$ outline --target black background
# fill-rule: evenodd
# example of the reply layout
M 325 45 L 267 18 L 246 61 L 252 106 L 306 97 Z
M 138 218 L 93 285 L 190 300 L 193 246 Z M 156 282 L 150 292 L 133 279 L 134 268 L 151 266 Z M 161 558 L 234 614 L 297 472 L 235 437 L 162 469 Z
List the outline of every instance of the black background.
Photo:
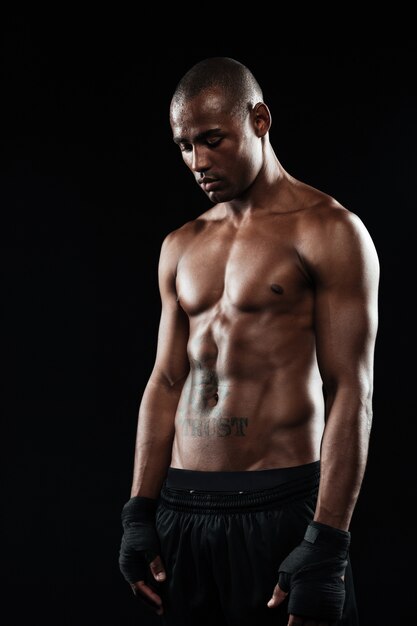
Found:
M 94 30 L 64 19 L 53 27 L 28 16 L 17 16 L 3 24 L 1 193 L 2 199 L 2 350 L 5 368 L 2 402 L 4 414 L 2 508 L 3 535 L 2 586 L 5 595 L 4 610 L 11 608 L 8 626 L 28 624 L 66 626 L 121 626 L 158 623 L 138 605 L 118 569 L 117 558 L 121 534 L 120 511 L 130 492 L 138 404 L 154 360 L 160 307 L 156 271 L 162 237 L 209 207 L 209 200 L 199 191 L 171 139 L 168 117 L 169 101 L 177 81 L 193 63 L 208 56 L 229 55 L 248 65 L 259 81 L 272 114 L 271 141 L 283 166 L 292 175 L 330 194 L 361 217 L 375 242 L 381 261 L 380 321 L 375 368 L 374 422 L 367 471 L 352 523 L 352 559 L 363 626 L 388 626 L 415 617 L 415 522 L 410 506 L 415 503 L 414 317 L 414 293 L 416 136 L 413 50 L 411 46 L 319 52 L 240 48 L 226 45 L 172 48 L 161 54 L 143 44 L 128 23 Z

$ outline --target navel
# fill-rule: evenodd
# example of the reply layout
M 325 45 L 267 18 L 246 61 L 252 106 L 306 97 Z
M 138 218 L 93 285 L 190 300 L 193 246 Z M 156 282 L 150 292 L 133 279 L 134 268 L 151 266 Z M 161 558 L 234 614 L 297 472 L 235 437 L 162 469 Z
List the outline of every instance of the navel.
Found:
M 284 290 L 282 286 L 278 284 L 273 284 L 269 286 L 273 292 L 280 295 L 284 293 Z

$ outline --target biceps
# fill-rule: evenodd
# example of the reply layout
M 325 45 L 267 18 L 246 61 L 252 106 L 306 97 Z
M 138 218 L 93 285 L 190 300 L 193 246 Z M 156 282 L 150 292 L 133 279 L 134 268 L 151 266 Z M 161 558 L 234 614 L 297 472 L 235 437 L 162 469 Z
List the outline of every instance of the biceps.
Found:
M 187 348 L 189 332 L 188 318 L 179 306 L 176 304 L 163 306 L 159 326 L 156 359 L 155 364 L 155 373 L 162 376 L 172 385 L 186 376 L 189 370 L 189 363 L 187 353 Z
M 372 376 L 373 356 L 377 325 L 376 306 L 374 300 L 367 293 L 361 292 L 346 294 L 335 290 L 318 292 L 316 299 L 315 321 L 316 325 L 317 357 L 322 377 L 326 387 L 331 388 L 344 383 L 348 385 L 357 385 L 369 380 Z

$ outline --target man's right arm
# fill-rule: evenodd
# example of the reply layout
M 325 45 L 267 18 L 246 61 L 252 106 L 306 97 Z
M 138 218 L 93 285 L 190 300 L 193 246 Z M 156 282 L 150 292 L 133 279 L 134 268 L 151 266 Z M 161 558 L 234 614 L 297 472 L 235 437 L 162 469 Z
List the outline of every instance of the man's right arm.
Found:
M 177 230 L 166 237 L 162 245 L 159 263 L 158 276 L 162 307 L 159 328 L 155 363 L 141 400 L 139 409 L 131 496 L 122 509 L 122 522 L 124 530 L 119 555 L 119 563 L 122 574 L 130 584 L 135 595 L 159 615 L 163 614 L 162 598 L 151 583 L 165 580 L 166 574 L 160 553 L 159 540 L 155 524 L 156 509 L 159 493 L 170 463 L 175 430 L 175 416 L 181 392 L 189 370 L 187 347 L 189 332 L 188 318 L 178 303 L 175 282 L 180 249 Z
M 155 364 L 144 391 L 139 408 L 131 497 L 139 495 L 150 498 L 157 498 L 171 460 L 172 447 L 175 431 L 174 421 L 177 407 L 183 386 L 189 371 L 189 363 L 187 355 L 187 345 L 189 333 L 188 318 L 178 302 L 175 283 L 176 273 L 180 250 L 177 234 L 176 230 L 165 238 L 161 248 L 158 271 L 158 281 L 162 307 L 159 328 Z

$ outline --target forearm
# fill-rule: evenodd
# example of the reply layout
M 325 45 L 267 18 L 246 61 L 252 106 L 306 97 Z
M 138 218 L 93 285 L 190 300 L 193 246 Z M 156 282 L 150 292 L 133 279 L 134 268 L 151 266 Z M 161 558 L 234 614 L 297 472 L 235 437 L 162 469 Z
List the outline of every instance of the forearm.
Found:
M 176 410 L 184 381 L 172 385 L 159 381 L 155 383 L 150 381 L 145 389 L 139 409 L 133 476 L 131 491 L 131 497 L 139 495 L 152 498 L 157 497 L 168 469 L 170 462 L 175 431 L 174 423 Z
M 344 530 L 348 530 L 362 483 L 367 459 L 372 411 L 370 396 L 363 400 L 364 394 L 352 389 L 347 389 L 336 394 L 334 400 L 331 401 L 322 442 L 321 455 L 321 477 L 317 505 L 314 520 Z

